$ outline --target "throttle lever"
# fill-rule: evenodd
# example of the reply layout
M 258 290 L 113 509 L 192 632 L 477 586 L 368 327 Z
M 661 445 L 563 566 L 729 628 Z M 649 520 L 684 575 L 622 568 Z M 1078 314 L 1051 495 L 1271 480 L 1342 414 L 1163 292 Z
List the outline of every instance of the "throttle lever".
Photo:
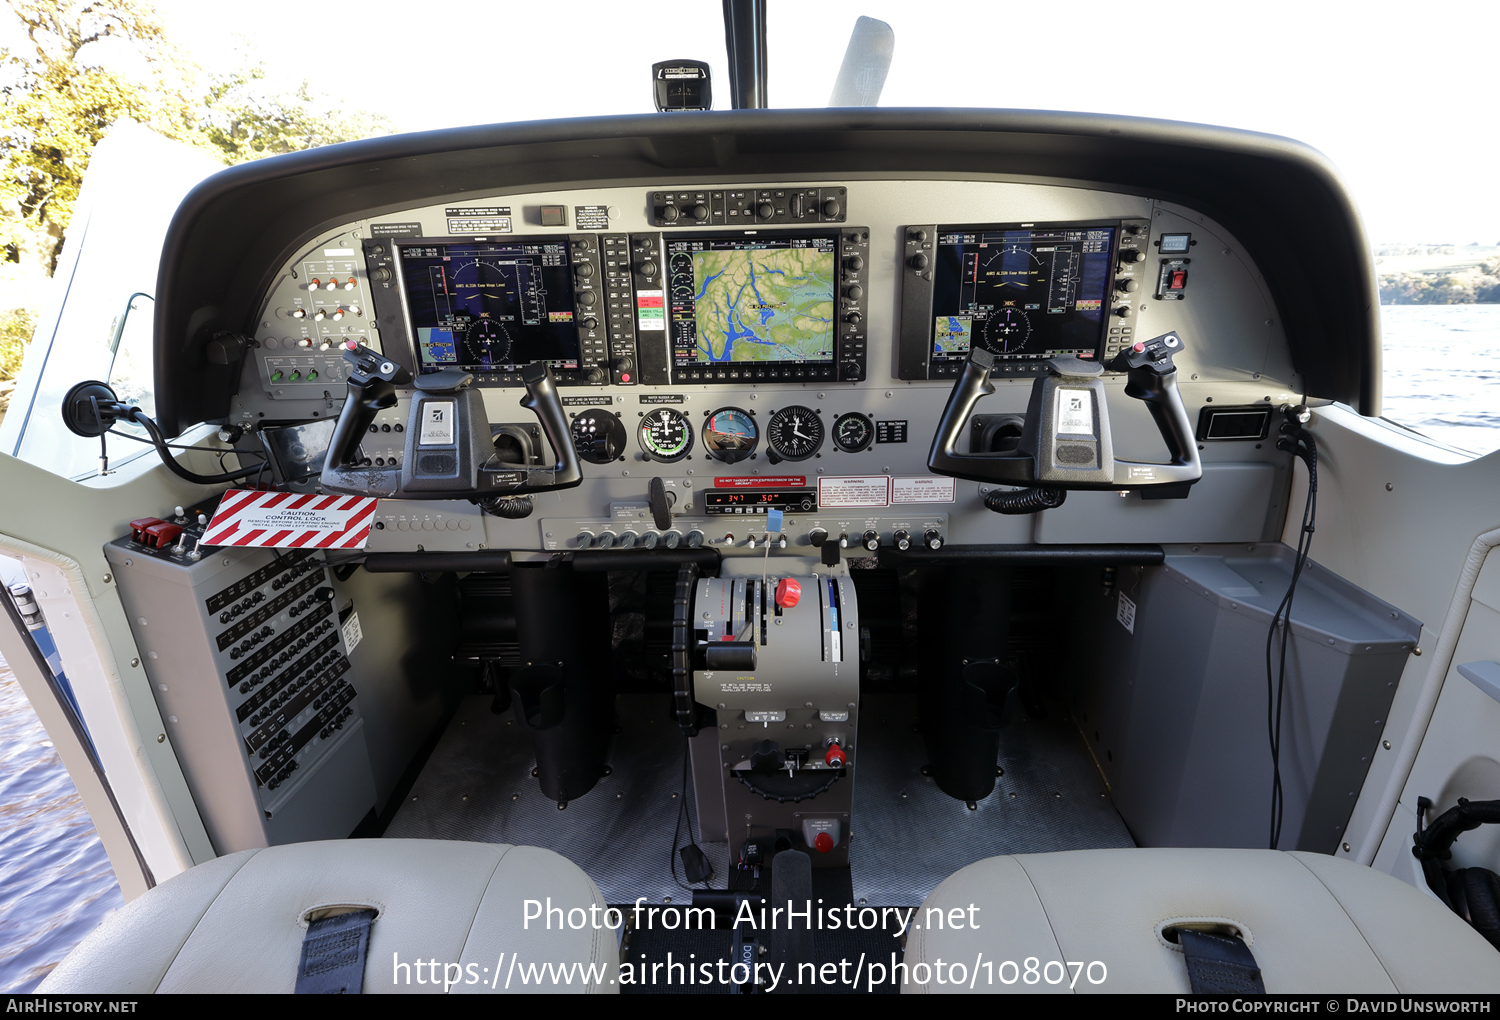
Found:
M 379 411 L 394 406 L 397 402 L 396 387 L 410 382 L 411 376 L 404 368 L 382 354 L 351 339 L 346 344 L 341 356 L 351 367 L 347 383 L 347 396 L 330 441 L 328 463 L 339 466 L 352 465 L 361 439 Z

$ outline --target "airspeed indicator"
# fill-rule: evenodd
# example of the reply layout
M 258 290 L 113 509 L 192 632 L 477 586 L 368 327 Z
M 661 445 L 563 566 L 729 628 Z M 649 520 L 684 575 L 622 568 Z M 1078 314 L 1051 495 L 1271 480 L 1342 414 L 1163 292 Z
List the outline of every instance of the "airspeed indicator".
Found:
M 662 462 L 674 462 L 686 456 L 692 448 L 693 430 L 689 421 L 683 414 L 669 407 L 660 407 L 646 413 L 641 419 L 638 434 L 641 447 L 650 459 Z

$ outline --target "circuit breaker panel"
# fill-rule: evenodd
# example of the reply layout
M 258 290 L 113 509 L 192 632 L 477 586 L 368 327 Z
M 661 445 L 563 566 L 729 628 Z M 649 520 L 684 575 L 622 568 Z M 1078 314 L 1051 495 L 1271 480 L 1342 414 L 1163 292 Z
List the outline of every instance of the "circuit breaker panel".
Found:
M 349 655 L 358 638 L 358 621 L 318 551 L 203 547 L 199 542 L 206 520 L 191 511 L 163 519 L 148 518 L 132 522 L 132 534 L 105 546 L 170 741 L 218 854 L 290 842 L 347 837 L 375 803 L 375 790 Z

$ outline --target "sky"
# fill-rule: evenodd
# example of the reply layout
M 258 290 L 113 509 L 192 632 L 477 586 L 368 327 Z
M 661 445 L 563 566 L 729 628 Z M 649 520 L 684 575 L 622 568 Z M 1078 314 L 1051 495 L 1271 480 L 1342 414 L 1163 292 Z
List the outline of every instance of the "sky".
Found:
M 887 21 L 895 31 L 895 56 L 880 105 L 1068 110 L 1142 116 L 1237 127 L 1291 137 L 1320 149 L 1339 167 L 1364 217 L 1373 243 L 1499 243 L 1500 79 L 1495 70 L 1500 38 L 1500 3 L 1484 0 L 1420 4 L 1385 0 L 1185 0 L 1174 5 L 1076 0 L 1065 3 L 768 0 L 770 102 L 773 107 L 825 106 L 854 21 L 861 14 Z M 204 66 L 222 66 L 242 44 L 288 89 L 306 79 L 317 93 L 388 116 L 403 132 L 481 123 L 651 111 L 650 64 L 690 56 L 712 64 L 718 109 L 730 106 L 720 0 L 686 0 L 648 5 L 610 0 L 394 3 L 330 4 L 269 0 L 240 3 L 156 0 L 171 36 Z

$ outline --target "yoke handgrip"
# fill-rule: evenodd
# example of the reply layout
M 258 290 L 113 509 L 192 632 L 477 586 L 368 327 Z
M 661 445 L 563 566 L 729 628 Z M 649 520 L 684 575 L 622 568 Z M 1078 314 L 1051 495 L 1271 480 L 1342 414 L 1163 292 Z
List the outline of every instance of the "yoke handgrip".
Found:
M 409 376 L 403 368 L 377 352 L 351 341 L 342 356 L 352 365 L 347 384 L 347 395 L 330 441 L 327 463 L 339 467 L 353 464 L 361 440 L 379 411 L 394 406 L 397 402 L 396 384 L 409 381 Z
M 975 347 L 951 393 L 938 426 L 928 458 L 928 468 L 941 473 L 973 480 L 1031 485 L 1035 481 L 1034 460 L 1030 455 L 1018 451 L 966 454 L 958 452 L 958 446 L 975 407 L 980 399 L 996 392 L 990 377 L 995 358 L 991 353 Z
M 533 362 L 523 367 L 521 374 L 528 393 L 520 402 L 521 406 L 533 412 L 538 419 L 548 442 L 556 453 L 558 459 L 553 468 L 554 476 L 550 487 L 557 488 L 574 486 L 582 480 L 580 464 L 554 380 L 545 362 Z

